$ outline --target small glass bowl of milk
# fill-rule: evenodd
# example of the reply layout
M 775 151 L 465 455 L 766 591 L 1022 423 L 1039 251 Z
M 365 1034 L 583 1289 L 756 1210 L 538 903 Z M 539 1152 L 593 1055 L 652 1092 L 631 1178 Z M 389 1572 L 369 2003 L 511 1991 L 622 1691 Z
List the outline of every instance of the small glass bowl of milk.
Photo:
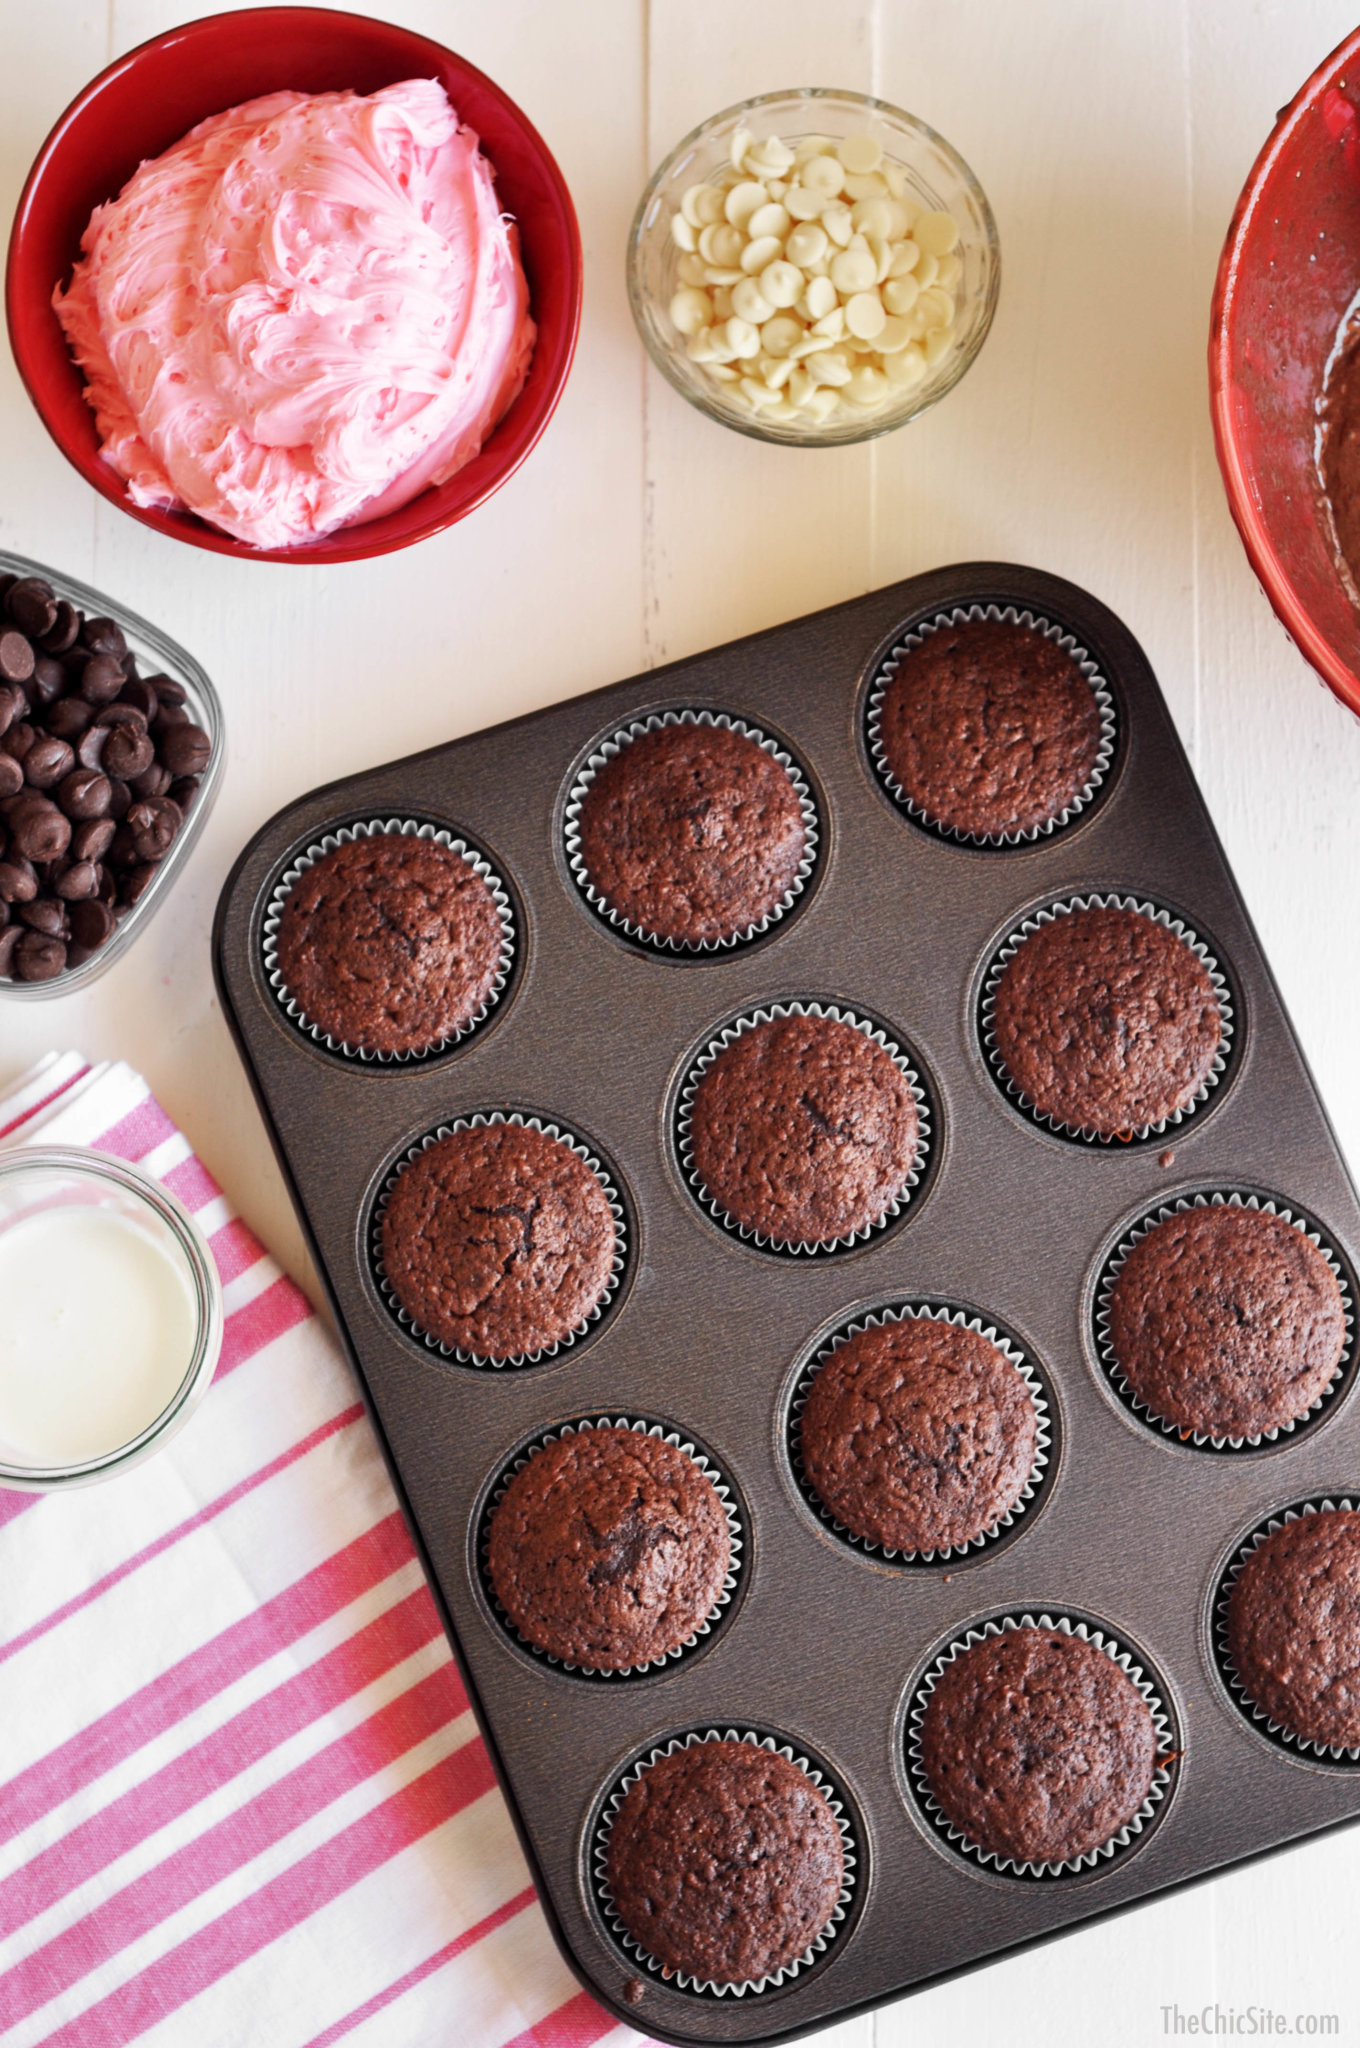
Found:
M 45 1491 L 87 1484 L 123 1471 L 156 1451 L 182 1426 L 208 1387 L 220 1352 L 224 1319 L 220 1281 L 208 1243 L 188 1212 L 167 1190 L 122 1160 L 81 1148 L 37 1148 L 0 1154 L 0 1487 Z

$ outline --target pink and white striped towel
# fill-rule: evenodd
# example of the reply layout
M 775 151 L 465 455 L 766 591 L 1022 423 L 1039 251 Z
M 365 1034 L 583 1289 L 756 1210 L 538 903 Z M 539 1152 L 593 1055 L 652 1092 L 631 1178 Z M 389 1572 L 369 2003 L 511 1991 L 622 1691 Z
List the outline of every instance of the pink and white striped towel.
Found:
M 123 1477 L 63 1496 L 0 1491 L 0 2036 L 8 2048 L 120 2048 L 134 2040 L 161 2048 L 314 2048 L 352 2038 L 355 2048 L 580 2048 L 636 2042 L 576 1986 L 555 1952 L 349 1370 L 323 1323 L 238 1217 L 139 1076 L 127 1066 L 52 1054 L 0 1101 L 0 1144 L 87 1144 L 135 1161 L 177 1193 L 208 1235 L 225 1286 L 226 1340 L 215 1380 L 194 1417 L 162 1453 Z

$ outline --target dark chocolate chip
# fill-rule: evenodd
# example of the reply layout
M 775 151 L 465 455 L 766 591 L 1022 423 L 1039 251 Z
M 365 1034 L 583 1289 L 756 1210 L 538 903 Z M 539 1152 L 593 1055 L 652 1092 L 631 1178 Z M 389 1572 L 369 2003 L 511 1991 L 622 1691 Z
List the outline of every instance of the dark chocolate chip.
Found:
M 40 734 L 26 754 L 22 766 L 26 781 L 33 787 L 40 790 L 48 790 L 69 774 L 74 765 L 74 752 L 66 740 L 47 734 Z
M 0 752 L 0 802 L 16 793 L 24 786 L 24 772 L 22 764 L 6 753 Z
M 127 651 L 126 641 L 121 629 L 113 619 L 102 616 L 86 620 L 81 636 L 86 646 L 97 654 L 105 654 L 121 658 Z
M 72 820 L 100 820 L 108 811 L 112 793 L 109 778 L 98 770 L 78 767 L 69 773 L 57 788 L 56 799 L 60 807 Z
M 155 691 L 162 706 L 181 706 L 185 704 L 188 692 L 180 682 L 164 674 L 158 674 L 148 679 Z
M 107 816 L 89 818 L 75 825 L 69 852 L 72 862 L 102 862 L 117 829 L 114 821 Z
M 198 792 L 200 785 L 199 779 L 195 777 L 185 777 L 172 782 L 167 793 L 183 813 L 187 812 Z
M 11 726 L 0 741 L 0 749 L 21 763 L 37 736 L 36 730 L 26 719 Z
M 11 921 L 11 906 L 4 898 L 0 898 L 0 929 L 6 927 Z
M 170 793 L 172 779 L 169 769 L 158 763 L 154 762 L 139 774 L 129 779 L 129 785 L 135 798 L 142 799 L 161 797 Z
M 117 702 L 121 704 L 128 704 L 140 712 L 147 724 L 159 711 L 159 701 L 156 690 L 147 679 L 136 678 L 126 683 Z
M 102 727 L 130 726 L 140 733 L 145 733 L 148 729 L 147 717 L 135 706 L 124 702 L 120 698 L 98 710 L 94 722 Z
M 72 937 L 76 943 L 93 951 L 103 944 L 112 933 L 116 921 L 114 911 L 107 903 L 92 898 L 72 905 L 69 914 Z
M 124 818 L 133 799 L 128 784 L 120 778 L 111 778 L 111 790 L 108 815 L 116 821 L 120 821 Z
M 157 750 L 160 759 L 175 777 L 201 775 L 208 764 L 211 754 L 211 742 L 206 732 L 196 725 L 184 724 L 173 728 L 158 740 Z
M 101 902 L 111 906 L 115 903 L 117 894 L 117 879 L 111 866 L 105 863 L 100 865 L 99 874 L 98 897 Z
M 13 954 L 25 928 L 15 923 L 0 932 L 0 975 L 9 976 L 12 971 Z
M 130 907 L 140 899 L 158 872 L 158 866 L 153 863 L 144 863 L 124 872 L 120 879 L 118 899 L 120 905 Z
M 41 896 L 20 906 L 18 912 L 19 920 L 30 928 L 52 937 L 65 939 L 69 929 L 65 904 L 52 897 Z
M 100 706 L 110 703 L 119 695 L 126 681 L 120 662 L 113 653 L 96 652 L 86 661 L 81 672 L 79 687 L 80 693 L 87 701 Z
M 38 879 L 30 861 L 12 850 L 7 859 L 0 863 L 0 896 L 11 904 L 28 902 L 34 899 L 38 892 Z
M 111 869 L 126 869 L 138 864 L 142 858 L 137 851 L 131 827 L 125 823 L 120 823 L 117 827 L 106 856 L 106 865 Z
M 67 902 L 74 902 L 96 897 L 99 883 L 99 872 L 97 863 L 90 860 L 77 860 L 69 863 L 57 877 L 53 885 L 57 896 Z
M 132 835 L 138 858 L 143 861 L 157 861 L 167 853 L 182 824 L 182 816 L 177 807 L 167 797 L 138 800 L 129 808 L 125 822 Z
M 80 697 L 65 696 L 52 705 L 46 715 L 47 730 L 59 737 L 74 742 L 89 728 L 95 718 L 95 708 Z
M 0 735 L 4 735 L 15 722 L 26 718 L 30 706 L 26 692 L 18 684 L 0 684 Z
M 41 636 L 41 642 L 45 650 L 52 655 L 60 655 L 69 651 L 78 638 L 81 626 L 81 616 L 74 606 L 62 598 L 56 603 L 56 619 L 51 629 Z
M 36 663 L 33 647 L 23 633 L 11 628 L 0 632 L 0 677 L 9 682 L 25 682 L 33 675 Z
M 37 659 L 32 677 L 25 687 L 34 710 L 53 705 L 62 694 L 66 686 L 67 677 L 63 663 L 45 654 Z
M 70 844 L 71 822 L 50 800 L 34 792 L 30 800 L 23 800 L 23 808 L 10 814 L 11 858 L 15 850 L 35 863 L 57 859 L 66 854 Z
M 30 930 L 23 934 L 14 950 L 13 969 L 18 979 L 28 982 L 38 982 L 53 979 L 63 971 L 67 960 L 67 946 L 61 938 Z
M 155 748 L 150 735 L 131 724 L 118 724 L 109 729 L 108 736 L 101 758 L 101 766 L 109 775 L 117 775 L 131 781 L 152 765 L 155 758 Z
M 76 757 L 80 765 L 93 770 L 99 769 L 105 744 L 113 728 L 91 724 L 79 738 L 76 747 Z
M 24 634 L 32 638 L 40 638 L 52 630 L 57 620 L 57 602 L 51 586 L 41 579 L 23 578 L 13 586 L 6 597 L 5 604 L 9 616 Z

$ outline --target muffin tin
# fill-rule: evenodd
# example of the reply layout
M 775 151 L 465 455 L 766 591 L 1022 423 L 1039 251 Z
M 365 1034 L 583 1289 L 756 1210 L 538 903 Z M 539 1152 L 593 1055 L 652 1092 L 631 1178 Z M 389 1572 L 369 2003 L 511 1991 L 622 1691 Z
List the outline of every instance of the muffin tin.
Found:
M 1260 1739 L 1216 1663 L 1214 1613 L 1223 1579 L 1250 1533 L 1303 1501 L 1352 1497 L 1360 1483 L 1360 1434 L 1351 1368 L 1309 1425 L 1224 1457 L 1152 1429 L 1118 1399 L 1100 1353 L 1097 1294 L 1109 1259 L 1142 1219 L 1184 1197 L 1242 1188 L 1308 1219 L 1335 1258 L 1354 1304 L 1360 1211 L 1332 1134 L 1146 659 L 1120 620 L 1073 584 L 1015 565 L 946 568 L 315 792 L 282 811 L 245 849 L 222 896 L 214 942 L 218 985 L 347 1341 L 558 1941 L 595 1996 L 621 2020 L 672 2043 L 780 2041 L 1360 1813 L 1360 1773 Z M 527 1655 L 490 1608 L 478 1545 L 487 1500 L 524 1447 L 562 1425 L 610 1415 L 641 1419 L 703 1446 L 742 1504 L 743 1564 L 730 1609 L 702 1647 L 662 1669 L 604 1685 Z M 907 1755 L 913 1699 L 950 1644 L 1024 1614 L 1061 1616 L 1112 1643 L 1152 1682 L 1178 1751 L 1155 1815 L 1127 1851 L 1035 1883 L 973 1861 L 937 1830 L 915 1797 Z M 599 1891 L 594 1846 L 608 1800 L 639 1758 L 710 1730 L 753 1732 L 824 1770 L 855 1818 L 856 1895 L 833 1939 L 792 1976 L 737 1995 L 661 1979 L 620 1940 Z M 807 1364 L 841 1327 L 906 1303 L 933 1303 L 1003 1331 L 1033 1365 L 1050 1405 L 1051 1444 L 1041 1489 L 999 1542 L 909 1566 L 849 1544 L 810 1509 L 790 1461 L 789 1408 Z M 553 1122 L 607 1163 L 628 1219 L 626 1263 L 606 1316 L 556 1357 L 506 1373 L 433 1354 L 388 1314 L 370 1258 L 373 1209 L 397 1161 L 440 1124 L 496 1112 Z M 729 1233 L 688 1187 L 676 1137 L 681 1094 L 696 1060 L 733 1020 L 784 1003 L 831 1005 L 867 1021 L 906 1051 L 931 1106 L 930 1166 L 891 1226 L 829 1256 L 796 1258 Z M 415 816 L 474 844 L 506 884 L 517 910 L 514 970 L 488 1019 L 452 1049 L 407 1065 L 358 1064 L 306 1038 L 274 1001 L 264 962 L 263 923 L 277 881 L 306 848 L 357 819 Z M 1214 1089 L 1179 1122 L 1141 1143 L 1091 1146 L 1038 1126 L 989 1068 L 979 1022 L 987 971 L 1012 934 L 1044 908 L 1097 894 L 1150 902 L 1197 934 L 1232 993 L 1232 1052 Z M 572 878 L 564 812 L 584 764 L 630 722 L 685 708 L 744 719 L 806 768 L 823 837 L 796 912 L 737 946 L 696 957 L 641 948 L 600 920 Z M 998 605 L 1043 616 L 1088 651 L 1114 702 L 1115 750 L 1096 799 L 1061 828 L 1019 847 L 954 845 L 902 813 L 873 766 L 866 711 L 880 667 L 913 629 L 956 607 Z

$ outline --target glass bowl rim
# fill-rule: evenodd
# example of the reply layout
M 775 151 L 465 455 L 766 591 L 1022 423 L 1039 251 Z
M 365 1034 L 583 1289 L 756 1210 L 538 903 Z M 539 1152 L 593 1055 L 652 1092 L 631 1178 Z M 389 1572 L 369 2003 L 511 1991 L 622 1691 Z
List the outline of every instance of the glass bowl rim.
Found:
M 699 122 L 668 151 L 646 182 L 630 224 L 626 248 L 626 285 L 633 321 L 648 356 L 674 390 L 692 407 L 715 422 L 765 444 L 799 448 L 843 447 L 869 441 L 911 423 L 949 394 L 974 363 L 990 332 L 999 296 L 1002 266 L 999 231 L 987 193 L 966 159 L 950 141 L 920 117 L 880 97 L 846 88 L 809 86 L 767 91 L 727 106 Z M 937 149 L 954 168 L 973 199 L 984 224 L 987 271 L 981 317 L 967 346 L 959 352 L 946 381 L 914 408 L 898 412 L 890 406 L 860 423 L 852 422 L 839 429 L 784 433 L 762 427 L 753 413 L 749 421 L 738 418 L 679 376 L 674 363 L 675 350 L 662 350 L 649 329 L 645 315 L 650 304 L 638 282 L 639 256 L 650 206 L 679 159 L 724 123 L 771 104 L 788 101 L 837 101 L 884 117 Z
M 96 1457 L 67 1464 L 35 1466 L 12 1464 L 0 1456 L 0 1488 L 24 1491 L 53 1491 L 99 1481 L 146 1459 L 179 1429 L 207 1390 L 220 1356 L 224 1325 L 223 1287 L 208 1241 L 192 1215 L 169 1189 L 128 1161 L 96 1149 L 77 1146 L 17 1146 L 0 1151 L 0 1181 L 18 1178 L 27 1172 L 51 1172 L 117 1189 L 150 1209 L 169 1230 L 183 1260 L 194 1292 L 196 1324 L 194 1348 L 185 1373 L 169 1402 L 134 1438 Z

